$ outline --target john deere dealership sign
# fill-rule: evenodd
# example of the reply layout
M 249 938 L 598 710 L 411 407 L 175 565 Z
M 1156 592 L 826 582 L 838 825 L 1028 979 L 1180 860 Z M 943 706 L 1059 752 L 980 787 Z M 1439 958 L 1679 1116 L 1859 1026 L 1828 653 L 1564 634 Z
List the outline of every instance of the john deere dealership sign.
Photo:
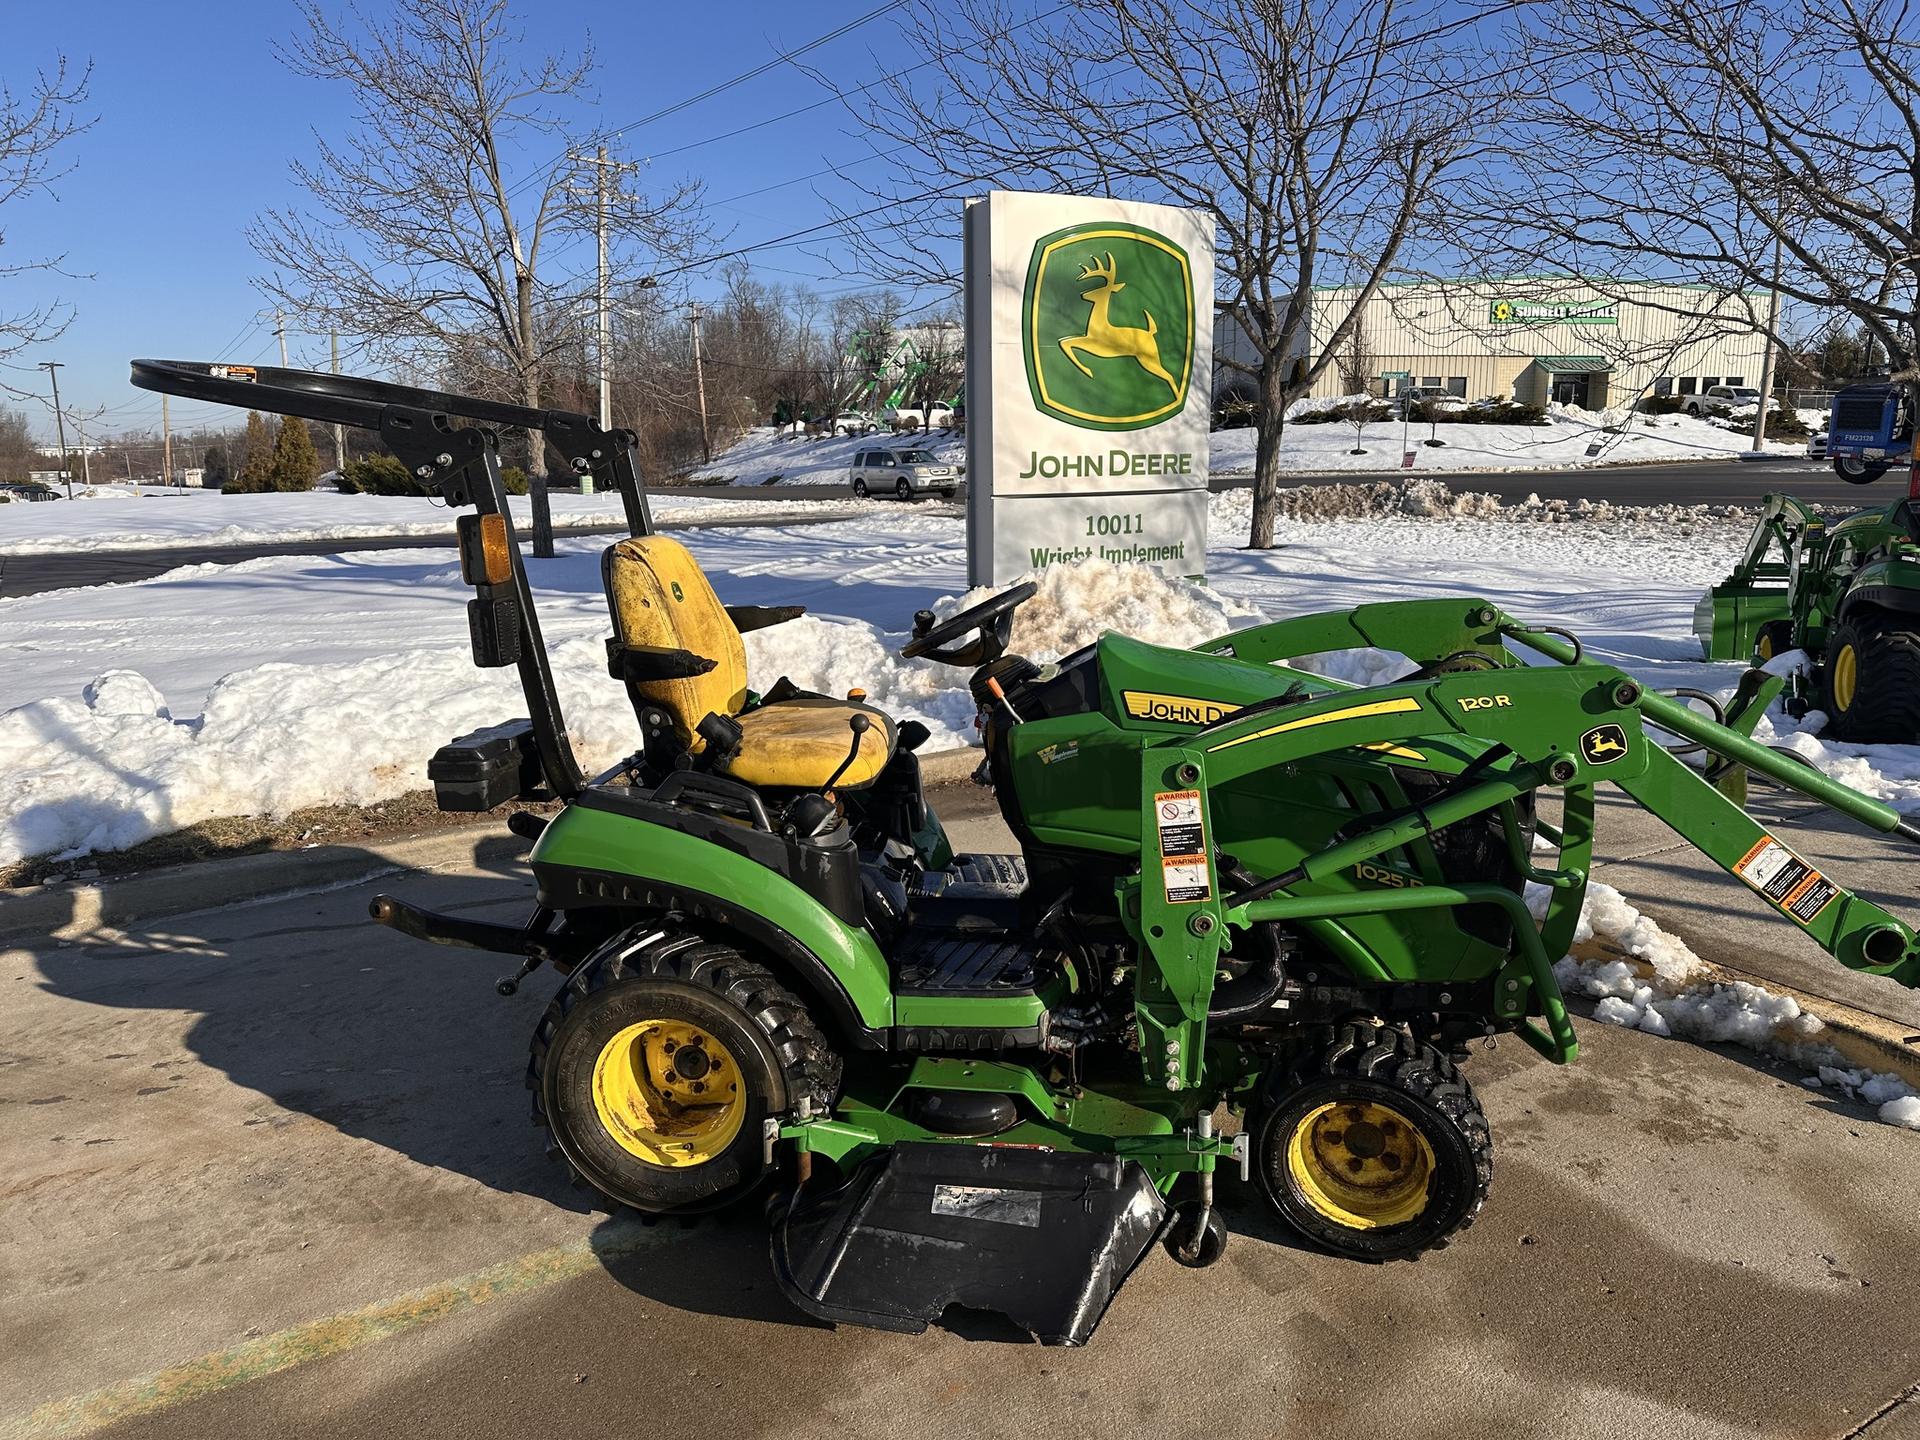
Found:
M 974 584 L 999 584 L 1046 564 L 1092 558 L 1148 563 L 1184 576 L 1204 573 L 1212 281 L 1212 217 L 1176 208 L 1052 195 L 997 192 L 967 209 L 968 393 L 979 398 L 969 419 L 970 567 Z

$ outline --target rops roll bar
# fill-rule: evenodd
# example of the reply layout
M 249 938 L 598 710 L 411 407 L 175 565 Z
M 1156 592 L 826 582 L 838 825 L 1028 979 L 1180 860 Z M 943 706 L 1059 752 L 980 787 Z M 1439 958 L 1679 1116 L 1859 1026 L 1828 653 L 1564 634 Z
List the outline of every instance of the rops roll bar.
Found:
M 569 742 L 509 508 L 498 457 L 497 427 L 524 428 L 542 434 L 577 470 L 621 493 L 628 530 L 635 536 L 651 534 L 653 526 L 634 458 L 636 436 L 628 429 L 605 430 L 592 418 L 575 412 L 540 409 L 344 375 L 284 368 L 137 358 L 131 362 L 131 381 L 138 388 L 377 432 L 386 448 L 451 507 L 473 506 L 476 513 L 457 520 L 463 576 L 476 592 L 468 607 L 474 661 L 484 668 L 517 665 L 546 786 L 558 798 L 572 798 L 585 783 Z

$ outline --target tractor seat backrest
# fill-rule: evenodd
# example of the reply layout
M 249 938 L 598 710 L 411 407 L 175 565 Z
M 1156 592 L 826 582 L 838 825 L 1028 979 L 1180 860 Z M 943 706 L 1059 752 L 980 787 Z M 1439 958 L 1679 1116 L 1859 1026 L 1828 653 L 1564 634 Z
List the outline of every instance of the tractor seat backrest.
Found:
M 746 650 L 739 632 L 694 557 L 680 542 L 660 534 L 623 540 L 607 549 L 602 561 L 603 579 L 616 639 L 624 646 L 687 651 L 717 663 L 705 674 L 683 678 L 629 682 L 635 705 L 656 704 L 667 711 L 682 739 L 698 748 L 695 728 L 710 712 L 730 717 L 739 713 L 747 698 Z

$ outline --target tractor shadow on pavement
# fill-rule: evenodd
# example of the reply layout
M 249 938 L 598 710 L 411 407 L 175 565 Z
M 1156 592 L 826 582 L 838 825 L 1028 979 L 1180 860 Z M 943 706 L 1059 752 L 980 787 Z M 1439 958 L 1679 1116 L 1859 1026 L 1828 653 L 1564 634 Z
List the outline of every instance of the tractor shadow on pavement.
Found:
M 191 1055 L 241 1089 L 263 1096 L 270 1105 L 222 1103 L 252 1113 L 240 1123 L 298 1134 L 301 1115 L 425 1166 L 469 1177 L 492 1190 L 521 1194 L 582 1214 L 591 1207 L 545 1154 L 524 1083 L 528 1039 L 559 978 L 550 972 L 533 975 L 508 999 L 495 994 L 494 979 L 514 968 L 512 957 L 419 943 L 377 925 L 366 916 L 371 895 L 388 890 L 436 909 L 512 923 L 532 906 L 522 841 L 502 835 L 477 842 L 473 859 L 481 875 L 398 874 L 322 893 L 163 919 L 36 950 L 43 988 L 72 1001 L 129 1011 L 118 1051 L 139 1047 L 143 1032 L 171 1028 L 166 1012 L 189 1014 L 182 1039 Z M 376 875 L 383 863 L 368 853 L 365 868 Z

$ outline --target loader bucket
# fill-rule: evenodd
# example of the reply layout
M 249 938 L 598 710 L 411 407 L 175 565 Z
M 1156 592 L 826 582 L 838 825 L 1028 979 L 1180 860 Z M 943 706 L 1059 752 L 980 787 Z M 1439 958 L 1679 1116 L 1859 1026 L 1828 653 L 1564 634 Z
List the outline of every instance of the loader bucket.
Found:
M 1693 626 L 1705 659 L 1723 661 L 1750 661 L 1762 627 L 1771 622 L 1791 619 L 1788 591 L 1729 579 L 1709 589 L 1696 605 Z

